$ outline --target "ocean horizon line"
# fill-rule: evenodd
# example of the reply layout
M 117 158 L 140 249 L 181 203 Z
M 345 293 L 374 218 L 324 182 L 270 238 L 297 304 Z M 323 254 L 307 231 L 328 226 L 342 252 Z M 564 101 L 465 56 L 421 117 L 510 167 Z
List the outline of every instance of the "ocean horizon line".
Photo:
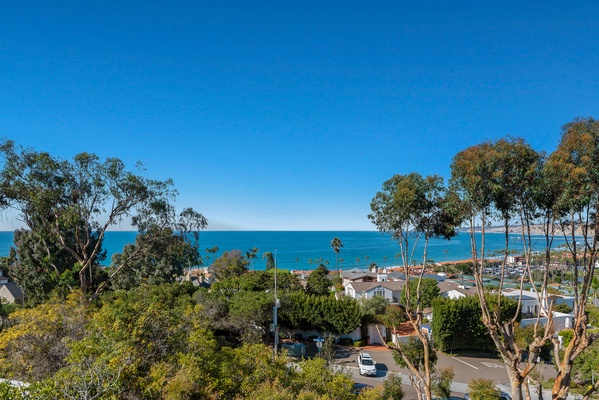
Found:
M 277 253 L 277 266 L 285 269 L 312 270 L 322 263 L 330 269 L 368 268 L 374 262 L 380 267 L 388 267 L 402 264 L 399 244 L 390 234 L 373 231 L 280 231 L 244 231 L 200 230 L 199 250 L 204 265 L 209 265 L 225 252 L 238 250 L 245 254 L 258 248 L 257 257 L 251 260 L 251 269 L 265 269 L 266 261 L 263 257 L 265 252 Z M 461 231 L 450 240 L 440 239 L 430 239 L 427 252 L 427 261 L 441 263 L 472 259 L 471 250 L 470 233 Z M 112 255 L 122 253 L 124 246 L 135 242 L 138 231 L 115 230 L 105 232 L 103 248 L 107 251 L 107 262 L 112 259 Z M 503 233 L 487 233 L 486 238 L 486 254 L 504 249 L 505 237 Z M 14 247 L 14 231 L 0 231 L 0 256 L 9 256 L 10 247 Z M 415 256 L 408 261 L 422 262 L 424 240 L 420 240 L 416 245 Z M 537 235 L 533 244 L 533 250 L 543 250 L 545 241 Z M 331 239 L 338 237 L 343 245 L 337 254 L 331 246 Z M 512 240 L 509 246 L 513 249 L 520 249 L 519 241 Z M 476 233 L 477 243 L 481 238 L 480 233 Z M 562 241 L 556 240 L 554 247 L 558 246 Z

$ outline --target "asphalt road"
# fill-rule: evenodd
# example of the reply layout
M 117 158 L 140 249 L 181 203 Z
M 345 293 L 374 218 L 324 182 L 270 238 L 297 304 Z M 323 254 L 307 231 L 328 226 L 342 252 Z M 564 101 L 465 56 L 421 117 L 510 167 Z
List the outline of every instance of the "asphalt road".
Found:
M 402 377 L 406 394 L 405 400 L 417 400 L 417 395 L 410 385 L 407 369 L 402 369 L 395 363 L 390 350 L 382 346 L 362 348 L 340 347 L 336 354 L 336 363 L 338 367 L 348 370 L 352 375 L 355 382 L 368 384 L 374 386 L 381 385 L 390 373 L 399 373 Z M 452 367 L 455 373 L 454 382 L 452 386 L 452 396 L 461 397 L 468 391 L 467 386 L 472 379 L 484 378 L 493 380 L 503 390 L 510 393 L 509 379 L 505 367 L 501 360 L 493 356 L 456 356 L 448 355 L 438 352 L 437 368 L 446 367 Z M 357 356 L 360 351 L 369 352 L 376 362 L 377 372 L 377 377 L 366 377 L 359 374 L 357 363 Z M 550 365 L 543 365 L 544 380 L 555 376 L 555 369 Z

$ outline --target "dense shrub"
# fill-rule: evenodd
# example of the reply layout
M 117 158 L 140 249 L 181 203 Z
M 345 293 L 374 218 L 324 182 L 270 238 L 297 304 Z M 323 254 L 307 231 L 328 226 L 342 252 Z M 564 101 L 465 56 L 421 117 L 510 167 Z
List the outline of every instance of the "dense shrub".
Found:
M 434 316 L 431 325 L 435 345 L 440 351 L 449 352 L 461 350 L 494 351 L 495 346 L 482 322 L 482 314 L 478 298 L 474 295 L 456 300 L 441 298 L 434 299 L 432 304 Z M 509 319 L 515 314 L 517 306 L 516 301 L 502 298 L 501 306 L 502 310 L 502 319 Z M 487 297 L 490 307 L 497 302 L 497 297 L 491 295 Z
M 599 327 L 599 307 L 588 305 L 587 304 L 586 311 L 588 316 L 589 324 L 596 327 Z

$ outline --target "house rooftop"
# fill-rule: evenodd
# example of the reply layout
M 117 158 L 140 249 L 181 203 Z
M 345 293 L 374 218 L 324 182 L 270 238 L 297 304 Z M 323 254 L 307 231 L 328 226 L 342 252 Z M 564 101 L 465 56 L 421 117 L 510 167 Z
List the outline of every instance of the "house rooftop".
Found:
M 362 292 L 366 291 L 371 290 L 378 287 L 383 287 L 392 290 L 400 290 L 404 287 L 404 282 L 390 281 L 385 281 L 383 282 L 353 282 L 348 285 L 351 285 L 356 292 Z
M 16 284 L 12 282 L 7 282 L 9 283 L 0 284 L 0 293 L 6 291 L 15 299 L 21 299 L 25 297 L 23 293 L 20 288 Z

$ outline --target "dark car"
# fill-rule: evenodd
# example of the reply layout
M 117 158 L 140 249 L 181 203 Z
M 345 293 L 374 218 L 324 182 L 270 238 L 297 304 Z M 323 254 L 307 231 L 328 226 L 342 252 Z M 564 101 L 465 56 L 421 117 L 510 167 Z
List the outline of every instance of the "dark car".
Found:
M 358 394 L 363 391 L 366 390 L 373 388 L 373 386 L 367 384 L 361 383 L 354 383 L 352 392 L 357 395 Z

